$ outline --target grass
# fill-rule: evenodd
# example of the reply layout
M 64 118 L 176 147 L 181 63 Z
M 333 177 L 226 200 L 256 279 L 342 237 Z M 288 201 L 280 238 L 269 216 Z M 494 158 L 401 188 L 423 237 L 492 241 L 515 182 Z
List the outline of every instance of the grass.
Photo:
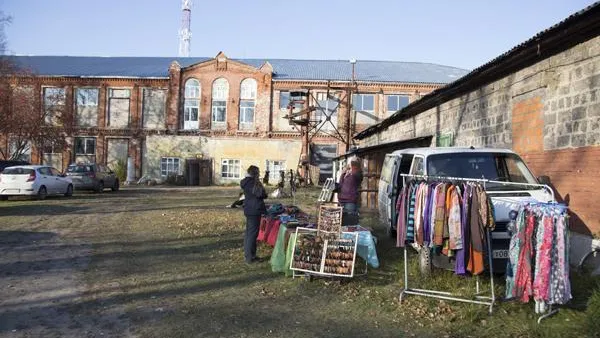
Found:
M 18 313 L 23 330 L 33 330 L 39 320 L 27 314 L 37 308 L 49 317 L 55 307 L 63 307 L 80 327 L 74 336 L 93 335 L 122 336 L 128 334 L 146 337 L 264 337 L 356 337 L 434 336 L 438 337 L 497 336 L 516 337 L 595 336 L 600 308 L 600 280 L 572 272 L 573 300 L 556 315 L 537 325 L 533 305 L 508 302 L 498 304 L 490 317 L 485 306 L 443 301 L 408 295 L 400 305 L 397 298 L 403 283 L 403 255 L 379 226 L 374 215 L 362 214 L 363 225 L 373 227 L 379 240 L 377 248 L 381 265 L 379 269 L 370 269 L 368 275 L 341 283 L 323 278 L 313 280 L 293 279 L 271 272 L 268 262 L 247 266 L 243 261 L 242 239 L 244 220 L 241 210 L 223 208 L 237 198 L 238 188 L 212 187 L 198 189 L 125 189 L 115 194 L 81 194 L 71 199 L 53 198 L 46 201 L 11 201 L 0 204 L 0 231 L 48 232 L 57 235 L 61 246 L 43 241 L 27 246 L 14 242 L 0 242 L 3 254 L 0 263 L 4 268 L 14 266 L 14 261 L 36 256 L 45 247 L 53 249 L 33 261 L 62 261 L 59 257 L 66 248 L 75 248 L 84 264 L 73 276 L 64 276 L 82 282 L 81 291 L 68 297 L 51 295 L 30 305 L 27 311 L 19 312 L 7 305 L 0 308 L 0 323 L 8 323 L 3 310 Z M 434 271 L 432 278 L 421 278 L 415 257 L 411 252 L 408 265 L 412 286 L 452 291 L 470 295 L 474 286 L 474 279 L 457 277 L 446 271 Z M 315 214 L 318 189 L 300 189 L 295 199 L 280 200 L 285 204 L 297 203 L 305 211 Z M 55 328 L 44 328 L 40 335 L 66 335 L 70 327 L 54 324 Z M 40 281 L 67 271 L 63 268 L 36 275 Z M 28 276 L 22 266 L 10 276 L 26 283 Z M 496 295 L 503 294 L 503 278 L 496 278 Z M 258 255 L 269 256 L 272 249 L 261 244 Z M 19 301 L 19 296 L 0 292 L 4 299 Z M 60 291 L 62 286 L 48 284 L 48 289 Z M 12 328 L 0 324 L 0 335 Z M 482 278 L 483 287 L 490 284 L 486 278 Z M 19 256 L 11 256 L 9 252 L 20 252 Z

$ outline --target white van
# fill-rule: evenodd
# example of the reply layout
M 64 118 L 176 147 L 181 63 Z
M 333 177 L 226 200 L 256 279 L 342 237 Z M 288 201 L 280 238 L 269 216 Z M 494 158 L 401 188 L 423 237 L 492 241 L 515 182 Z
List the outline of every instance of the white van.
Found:
M 518 155 L 510 150 L 486 148 L 415 148 L 400 150 L 386 155 L 383 165 L 379 182 L 378 195 L 379 216 L 391 235 L 395 236 L 397 218 L 396 203 L 404 182 L 411 179 L 399 174 L 408 174 L 447 177 L 454 177 L 478 179 L 486 179 L 493 182 L 485 182 L 485 188 L 494 205 L 496 227 L 492 234 L 492 245 L 493 267 L 495 272 L 501 272 L 505 270 L 510 238 L 506 227 L 510 221 L 509 212 L 517 209 L 518 202 L 528 200 L 547 202 L 555 202 L 553 190 L 545 184 L 550 183 L 547 176 L 536 178 Z M 450 263 L 433 260 L 435 266 L 450 267 Z M 423 258 L 429 261 L 428 257 L 421 257 L 421 269 L 429 269 L 423 263 Z

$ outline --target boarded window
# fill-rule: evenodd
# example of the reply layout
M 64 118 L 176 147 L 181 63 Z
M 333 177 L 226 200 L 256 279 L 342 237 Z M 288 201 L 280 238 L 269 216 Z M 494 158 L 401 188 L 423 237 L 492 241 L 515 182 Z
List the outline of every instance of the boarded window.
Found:
M 124 128 L 128 127 L 129 122 L 130 104 L 130 89 L 113 89 L 109 89 L 108 102 L 108 116 L 109 114 L 108 122 L 108 126 L 114 128 Z
M 107 166 L 113 170 L 117 167 L 117 163 L 121 160 L 125 166 L 128 155 L 128 139 L 108 139 L 107 146 Z
M 143 88 L 143 101 L 142 105 L 143 117 L 143 128 L 148 129 L 165 129 L 166 94 L 166 90 L 161 89 Z
M 77 104 L 76 119 L 77 126 L 82 127 L 96 127 L 98 118 L 98 104 L 99 90 L 96 88 L 76 88 L 76 100 Z

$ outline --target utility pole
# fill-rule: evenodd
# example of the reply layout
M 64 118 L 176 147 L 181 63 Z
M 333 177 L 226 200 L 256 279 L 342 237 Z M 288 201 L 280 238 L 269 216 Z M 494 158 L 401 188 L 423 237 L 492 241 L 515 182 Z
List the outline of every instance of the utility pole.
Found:
M 350 149 L 351 140 L 352 134 L 351 115 L 352 109 L 351 109 L 353 89 L 356 87 L 355 73 L 355 69 L 356 59 L 350 59 L 349 61 L 352 67 L 352 71 L 351 84 L 347 91 L 347 103 L 346 126 L 346 149 L 345 149 L 347 153 Z

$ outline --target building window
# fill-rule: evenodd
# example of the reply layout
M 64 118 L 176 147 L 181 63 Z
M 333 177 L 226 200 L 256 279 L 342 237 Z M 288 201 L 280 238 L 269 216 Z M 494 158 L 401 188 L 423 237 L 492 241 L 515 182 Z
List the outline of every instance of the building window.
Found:
M 321 128 L 324 130 L 331 130 L 335 127 L 337 127 L 338 113 L 339 99 L 339 95 L 336 93 L 329 93 L 329 97 L 327 97 L 328 92 L 320 92 L 316 94 L 316 99 L 318 104 L 314 114 L 315 114 L 315 120 L 320 121 L 319 123 L 323 124 Z M 331 123 L 326 121 L 329 116 Z
M 409 104 L 409 96 L 401 95 L 386 95 L 386 100 L 387 114 L 391 114 L 405 107 Z
M 91 138 L 77 137 L 79 138 L 75 138 L 75 155 L 90 156 L 96 155 L 95 154 L 96 142 L 96 138 Z
M 352 100 L 353 109 L 356 111 L 360 111 L 373 112 L 374 110 L 374 94 L 354 94 Z
M 266 168 L 270 173 L 270 177 L 275 178 L 279 178 L 279 175 L 280 171 L 285 171 L 286 169 L 286 163 L 285 161 L 275 160 L 267 160 L 266 163 Z
M 161 176 L 166 177 L 179 174 L 180 159 L 179 158 L 167 157 L 162 157 L 161 160 Z
M 185 82 L 184 103 L 184 108 L 183 129 L 198 129 L 199 114 L 199 110 L 201 97 L 201 89 L 200 82 L 195 79 L 190 79 Z
M 240 178 L 240 160 L 236 159 L 224 159 L 222 160 L 221 169 L 221 177 L 224 178 Z
M 77 107 L 76 118 L 76 122 L 77 126 L 82 127 L 93 127 L 97 126 L 98 113 L 98 109 L 99 91 L 97 88 L 77 88 L 75 93 L 76 97 Z
M 129 123 L 130 101 L 130 89 L 118 89 L 110 88 L 108 95 L 108 126 L 115 128 L 123 128 L 127 127 Z
M 226 120 L 227 107 L 227 103 L 229 87 L 227 80 L 223 78 L 219 78 L 213 82 L 212 91 L 212 120 L 213 124 L 224 124 Z
M 144 129 L 164 129 L 166 120 L 166 101 L 167 93 L 166 89 L 142 88 L 142 95 L 143 99 L 142 104 L 142 124 Z
M 244 79 L 241 83 L 240 106 L 240 114 L 239 118 L 240 124 L 240 129 L 243 129 L 252 127 L 254 122 L 255 107 L 257 92 L 257 85 L 256 80 L 250 78 Z
M 281 91 L 279 97 L 279 104 L 281 110 L 289 110 L 289 106 L 290 102 L 294 102 L 294 111 L 296 112 L 304 108 L 304 103 L 306 100 L 306 93 L 299 91 Z
M 43 87 L 44 118 L 46 123 L 52 125 L 61 125 L 61 121 L 59 120 L 65 107 L 65 89 L 58 87 Z

